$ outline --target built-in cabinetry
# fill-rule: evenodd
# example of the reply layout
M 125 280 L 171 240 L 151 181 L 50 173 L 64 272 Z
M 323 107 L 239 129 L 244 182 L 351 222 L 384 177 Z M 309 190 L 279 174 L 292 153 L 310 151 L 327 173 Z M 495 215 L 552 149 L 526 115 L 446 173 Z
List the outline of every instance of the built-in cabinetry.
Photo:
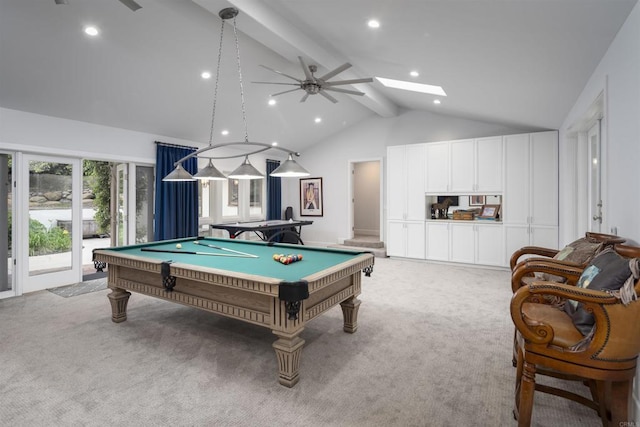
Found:
M 503 228 L 501 223 L 483 223 L 479 221 L 448 221 L 439 220 L 426 222 L 426 247 L 425 258 L 431 260 L 498 266 L 505 266 L 503 246 Z
M 508 255 L 523 246 L 529 245 L 556 248 L 558 244 L 558 143 L 557 131 L 505 136 L 505 182 L 503 206 L 503 219 L 505 231 L 505 248 Z
M 387 254 L 394 256 L 497 266 L 506 266 L 511 253 L 523 246 L 532 244 L 556 248 L 558 243 L 558 142 L 557 131 L 481 138 L 387 147 Z M 501 221 L 470 221 L 432 220 L 425 215 L 425 195 L 502 195 Z
M 503 170 L 503 141 L 502 136 L 495 137 L 450 141 L 426 144 L 425 194 L 440 194 L 444 193 L 457 194 L 471 194 L 475 193 L 490 194 L 502 192 Z
M 425 246 L 424 237 L 425 203 L 424 185 L 425 155 L 425 144 L 414 144 L 403 146 L 392 146 L 387 148 L 387 209 L 388 213 L 386 249 L 388 255 L 412 258 L 424 259 L 424 250 Z

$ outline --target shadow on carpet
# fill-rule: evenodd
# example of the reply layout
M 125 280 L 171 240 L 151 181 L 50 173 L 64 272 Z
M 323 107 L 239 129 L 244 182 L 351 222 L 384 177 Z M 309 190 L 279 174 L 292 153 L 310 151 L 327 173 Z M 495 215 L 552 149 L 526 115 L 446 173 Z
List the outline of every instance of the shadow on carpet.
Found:
M 47 290 L 55 294 L 65 298 L 71 297 L 84 294 L 102 290 L 107 289 L 107 278 L 99 278 L 101 279 L 90 280 L 70 285 L 53 288 Z

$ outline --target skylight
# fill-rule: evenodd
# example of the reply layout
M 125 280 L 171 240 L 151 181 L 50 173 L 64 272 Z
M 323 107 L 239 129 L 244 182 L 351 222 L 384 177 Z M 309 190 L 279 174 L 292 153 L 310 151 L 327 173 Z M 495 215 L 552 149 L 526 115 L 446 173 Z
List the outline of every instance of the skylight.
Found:
M 447 96 L 445 92 L 442 87 L 438 86 L 417 83 L 405 81 L 389 79 L 380 77 L 376 77 L 377 80 L 385 86 L 388 87 L 411 91 L 425 93 L 442 96 Z

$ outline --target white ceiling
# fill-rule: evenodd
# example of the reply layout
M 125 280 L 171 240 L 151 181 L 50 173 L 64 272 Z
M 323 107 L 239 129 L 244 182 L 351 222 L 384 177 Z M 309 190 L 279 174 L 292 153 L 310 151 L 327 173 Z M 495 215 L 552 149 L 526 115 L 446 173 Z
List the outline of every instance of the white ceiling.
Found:
M 557 129 L 637 0 L 192 0 L 137 0 L 142 8 L 134 13 L 117 0 L 68 0 L 68 5 L 56 5 L 54 0 L 0 0 L 0 107 L 142 131 L 205 143 L 209 140 L 215 79 L 201 80 L 202 70 L 215 71 L 220 34 L 219 10 L 233 5 L 240 10 L 237 21 L 248 132 L 251 141 L 276 142 L 299 151 L 371 115 L 391 117 L 403 109 L 415 109 L 498 123 L 524 130 Z M 276 106 L 267 106 L 268 95 L 285 90 L 288 86 L 255 84 L 251 81 L 291 82 L 261 67 L 260 63 L 294 76 L 303 77 L 297 55 L 318 66 L 318 76 L 348 61 L 354 66 L 331 80 L 376 76 L 441 85 L 448 95 L 439 106 L 433 104 L 434 96 L 386 88 L 378 82 L 343 87 L 367 92 L 363 97 L 335 94 L 337 105 L 316 94 L 301 104 L 302 90 L 278 96 Z M 232 26 L 227 24 L 215 116 L 214 143 L 244 140 L 240 91 Z M 98 38 L 90 39 L 81 30 L 89 22 L 103 31 Z M 382 26 L 375 31 L 365 25 L 370 18 L 378 19 Z M 410 69 L 421 72 L 415 80 L 408 76 Z M 220 137 L 221 129 L 230 129 L 230 136 Z M 322 124 L 314 123 L 314 117 L 322 117 Z

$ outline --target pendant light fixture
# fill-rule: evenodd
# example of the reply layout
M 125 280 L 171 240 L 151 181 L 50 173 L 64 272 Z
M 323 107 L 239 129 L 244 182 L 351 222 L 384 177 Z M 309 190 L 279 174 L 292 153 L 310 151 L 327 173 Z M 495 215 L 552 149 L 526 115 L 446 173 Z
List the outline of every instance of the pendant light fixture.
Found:
M 174 163 L 175 169 L 162 179 L 165 181 L 206 180 L 247 179 L 261 179 L 265 177 L 249 162 L 249 155 L 272 149 L 282 150 L 288 153 L 288 159 L 270 175 L 276 177 L 302 177 L 311 175 L 293 160 L 293 155 L 297 156 L 301 154 L 285 148 L 264 143 L 249 141 L 245 107 L 238 38 L 235 18 L 239 13 L 238 9 L 231 7 L 220 10 L 219 15 L 222 20 L 218 55 L 217 70 L 212 109 L 209 142 L 208 146 L 191 153 Z M 245 137 L 244 141 L 213 144 L 215 115 L 218 93 L 218 88 L 225 22 L 233 18 L 233 25 L 240 90 L 243 123 Z M 228 146 L 243 148 L 256 146 L 261 148 L 254 148 L 241 154 L 226 156 L 201 156 L 209 159 L 208 165 L 193 176 L 183 168 L 182 163 L 192 157 L 200 155 L 205 152 Z M 227 177 L 213 165 L 213 160 L 218 159 L 238 158 L 244 156 L 244 162 Z

